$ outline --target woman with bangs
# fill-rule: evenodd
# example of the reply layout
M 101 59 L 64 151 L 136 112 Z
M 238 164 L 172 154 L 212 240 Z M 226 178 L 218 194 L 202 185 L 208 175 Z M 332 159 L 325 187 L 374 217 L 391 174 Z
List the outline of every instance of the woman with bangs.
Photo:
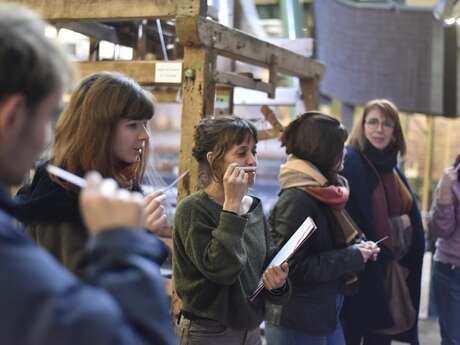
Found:
M 91 170 L 99 171 L 104 178 L 112 178 L 122 187 L 128 190 L 141 192 L 140 184 L 144 174 L 148 155 L 149 133 L 147 124 L 154 114 L 153 98 L 133 80 L 117 73 L 101 72 L 92 75 L 84 79 L 73 93 L 67 106 L 56 125 L 52 156 L 48 162 L 82 177 Z M 82 220 L 78 205 L 78 188 L 48 174 L 44 163 L 37 168 L 32 183 L 22 188 L 16 198 L 19 203 L 17 216 L 26 226 L 31 237 L 47 249 L 70 270 L 80 275 L 85 265 L 82 260 L 84 245 L 88 238 L 88 232 Z M 165 226 L 166 218 L 161 203 L 166 196 L 160 192 L 154 192 L 146 197 L 145 220 L 145 227 L 154 232 Z
M 288 270 L 287 264 L 265 270 L 272 255 L 271 245 L 261 202 L 257 197 L 247 195 L 248 187 L 254 183 L 256 172 L 256 154 L 257 132 L 253 125 L 246 120 L 233 116 L 221 116 L 203 118 L 195 128 L 193 155 L 199 165 L 201 190 L 188 196 L 178 205 L 175 216 L 174 237 L 173 273 L 177 293 L 183 303 L 179 319 L 180 345 L 205 345 L 209 344 L 232 345 L 261 345 L 259 326 L 264 316 L 264 297 L 275 303 L 284 303 L 290 292 L 286 281 Z M 252 302 L 248 300 L 262 275 L 266 289 Z

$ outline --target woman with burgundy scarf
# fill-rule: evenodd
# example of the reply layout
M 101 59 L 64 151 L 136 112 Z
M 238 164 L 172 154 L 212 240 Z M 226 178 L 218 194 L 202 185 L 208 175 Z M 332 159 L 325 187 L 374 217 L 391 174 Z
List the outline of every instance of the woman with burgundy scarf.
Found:
M 359 275 L 359 293 L 345 299 L 343 311 L 344 330 L 348 345 L 366 344 L 371 345 L 391 344 L 392 339 L 409 343 L 413 345 L 419 344 L 417 329 L 417 317 L 419 308 L 421 271 L 424 248 L 424 234 L 420 214 L 415 197 L 404 175 L 397 165 L 398 157 L 405 154 L 406 146 L 396 106 L 388 100 L 372 100 L 365 106 L 362 118 L 356 123 L 351 135 L 345 158 L 343 174 L 350 183 L 350 196 L 346 208 L 353 219 L 369 240 L 376 241 L 386 238 L 380 245 L 382 250 L 377 261 L 366 266 L 366 270 Z
M 352 289 L 357 279 L 355 272 L 362 271 L 367 260 L 376 260 L 379 249 L 374 243 L 360 241 L 360 231 L 344 209 L 349 194 L 346 180 L 337 173 L 342 167 L 344 147 L 347 132 L 343 125 L 333 117 L 317 112 L 307 112 L 289 124 L 285 130 L 281 139 L 288 155 L 287 162 L 281 166 L 279 179 L 281 187 L 279 198 L 272 211 L 269 219 L 272 229 L 272 239 L 280 247 L 286 242 L 307 217 L 311 217 L 317 226 L 317 230 L 302 246 L 290 260 L 289 278 L 292 286 L 291 300 L 284 306 L 268 305 L 267 310 L 266 338 L 268 345 L 343 345 L 345 342 L 339 318 L 344 294 Z

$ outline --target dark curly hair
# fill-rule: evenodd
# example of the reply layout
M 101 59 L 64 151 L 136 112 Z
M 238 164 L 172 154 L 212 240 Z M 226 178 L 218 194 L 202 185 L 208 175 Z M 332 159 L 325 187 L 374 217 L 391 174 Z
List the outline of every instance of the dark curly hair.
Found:
M 257 130 L 249 121 L 232 115 L 205 117 L 199 122 L 195 128 L 194 141 L 194 146 L 192 154 L 199 164 L 199 172 L 200 188 L 208 186 L 212 179 L 220 182 L 222 178 L 223 173 L 220 168 L 220 163 L 225 155 L 234 145 L 239 145 L 251 137 L 257 144 Z M 211 161 L 208 161 L 207 156 L 209 152 L 213 153 Z

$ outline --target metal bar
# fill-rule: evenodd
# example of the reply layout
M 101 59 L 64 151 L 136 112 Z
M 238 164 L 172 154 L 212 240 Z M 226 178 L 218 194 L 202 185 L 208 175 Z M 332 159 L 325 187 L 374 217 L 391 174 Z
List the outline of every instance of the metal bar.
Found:
M 168 61 L 168 58 L 167 51 L 163 35 L 163 33 L 160 19 L 156 19 L 156 23 L 160 41 L 162 50 L 163 58 L 166 61 Z

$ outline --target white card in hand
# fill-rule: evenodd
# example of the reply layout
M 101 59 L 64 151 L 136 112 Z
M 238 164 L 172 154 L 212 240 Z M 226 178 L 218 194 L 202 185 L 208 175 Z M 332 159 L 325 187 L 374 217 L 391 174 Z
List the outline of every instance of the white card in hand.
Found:
M 304 222 L 301 225 L 278 252 L 271 261 L 268 267 L 279 266 L 288 260 L 297 250 L 311 235 L 315 231 L 317 227 L 313 220 L 309 217 L 308 216 Z M 261 278 L 256 289 L 253 293 L 249 298 L 252 302 L 254 300 L 263 288 L 263 282 L 262 278 Z

